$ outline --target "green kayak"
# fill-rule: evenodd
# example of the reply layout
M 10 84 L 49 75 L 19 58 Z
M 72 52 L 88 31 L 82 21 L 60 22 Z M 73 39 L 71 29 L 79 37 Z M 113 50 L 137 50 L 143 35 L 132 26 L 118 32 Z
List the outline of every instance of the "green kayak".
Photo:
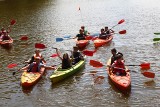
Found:
M 68 77 L 74 74 L 75 73 L 80 71 L 80 69 L 84 67 L 85 61 L 86 60 L 82 60 L 80 61 L 76 64 L 71 67 L 72 68 L 66 69 L 61 69 L 61 66 L 58 67 L 53 73 L 50 77 L 50 78 L 52 82 L 52 83 L 56 83 L 61 81 L 62 80 L 63 80 Z

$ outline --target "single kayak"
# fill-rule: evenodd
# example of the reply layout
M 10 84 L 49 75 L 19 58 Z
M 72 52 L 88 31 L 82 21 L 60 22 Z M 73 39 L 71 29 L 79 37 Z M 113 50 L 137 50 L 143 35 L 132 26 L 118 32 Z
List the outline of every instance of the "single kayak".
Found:
M 117 76 L 117 75 L 112 73 L 112 71 L 110 67 L 107 67 L 107 71 L 109 78 L 113 84 L 114 84 L 116 88 L 123 92 L 125 92 L 125 91 L 130 89 L 131 83 L 131 81 L 130 72 L 126 72 L 126 74 L 125 76 Z M 107 63 L 107 65 L 110 65 L 111 63 L 111 59 L 109 59 Z M 128 70 L 126 67 L 126 71 Z
M 80 49 L 84 49 L 89 43 L 89 40 L 76 40 L 76 47 L 77 45 Z
M 3 46 L 9 46 L 13 43 L 13 39 L 7 40 L 3 40 L 3 42 L 0 38 L 0 45 Z
M 51 83 L 56 83 L 61 81 L 74 74 L 75 73 L 81 71 L 79 70 L 83 68 L 85 64 L 85 60 L 80 60 L 79 62 L 74 65 L 70 68 L 66 69 L 62 69 L 60 65 L 53 73 L 50 77 L 50 80 L 53 82 Z
M 95 48 L 101 47 L 102 46 L 108 43 L 113 39 L 113 35 L 112 35 L 107 39 L 103 39 L 97 38 L 93 41 L 94 43 Z
M 43 75 L 45 71 L 45 69 L 46 68 L 42 67 L 39 72 L 27 72 L 26 70 L 22 73 L 21 78 L 21 83 L 22 87 L 30 88 L 31 87 L 38 82 Z

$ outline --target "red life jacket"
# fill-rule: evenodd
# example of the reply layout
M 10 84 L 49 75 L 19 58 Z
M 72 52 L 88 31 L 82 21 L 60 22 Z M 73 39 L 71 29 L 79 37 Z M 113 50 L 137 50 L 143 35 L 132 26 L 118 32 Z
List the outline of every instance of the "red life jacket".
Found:
M 122 70 L 126 68 L 125 67 L 124 62 L 121 61 L 121 62 L 116 61 L 112 64 L 116 65 L 113 67 L 118 67 L 116 68 L 114 68 L 114 72 L 118 72 L 122 74 L 125 73 L 125 70 Z M 119 68 L 123 68 L 121 69 L 117 69 Z

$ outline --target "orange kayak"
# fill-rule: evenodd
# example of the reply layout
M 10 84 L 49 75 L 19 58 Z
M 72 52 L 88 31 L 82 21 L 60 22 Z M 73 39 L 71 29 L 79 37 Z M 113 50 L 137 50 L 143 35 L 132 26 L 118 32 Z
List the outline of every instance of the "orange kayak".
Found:
M 94 43 L 95 48 L 101 47 L 102 46 L 108 43 L 113 39 L 113 35 L 112 35 L 108 38 L 110 39 L 103 39 L 97 38 L 93 41 Z
M 2 41 L 0 38 L 0 45 L 3 46 L 8 46 L 12 44 L 13 43 L 13 39 L 7 40 Z
M 45 68 L 40 68 L 42 69 L 38 72 L 30 72 L 24 71 L 21 76 L 21 83 L 22 87 L 30 88 L 31 87 L 38 82 L 43 75 L 45 71 Z
M 130 89 L 131 83 L 131 81 L 130 72 L 126 72 L 126 75 L 124 76 L 117 76 L 117 75 L 112 73 L 112 71 L 110 67 L 107 67 L 107 71 L 109 78 L 113 84 L 114 84 L 116 88 L 123 92 L 125 92 L 125 91 Z M 107 65 L 110 65 L 111 61 L 111 59 L 109 59 L 107 63 Z M 127 67 L 126 70 L 128 70 Z
M 89 43 L 89 40 L 79 40 L 77 41 L 76 39 L 76 46 L 77 46 L 81 49 L 85 48 Z

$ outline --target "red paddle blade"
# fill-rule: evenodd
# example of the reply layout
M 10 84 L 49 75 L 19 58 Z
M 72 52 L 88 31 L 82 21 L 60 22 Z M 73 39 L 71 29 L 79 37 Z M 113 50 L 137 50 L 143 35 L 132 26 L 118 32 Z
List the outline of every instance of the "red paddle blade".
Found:
M 96 52 L 94 51 L 85 50 L 84 49 L 83 54 L 89 56 L 94 56 L 92 55 Z
M 103 67 L 104 66 L 101 62 L 93 60 L 90 60 L 90 65 L 94 67 L 98 67 L 97 68 L 99 67 Z
M 53 58 L 59 56 L 56 54 L 51 54 L 53 55 L 49 56 Z
M 119 31 L 119 34 L 126 34 L 126 30 L 121 30 L 123 31 Z
M 45 45 L 40 43 L 36 43 L 35 46 L 35 48 L 43 49 L 47 47 Z
M 85 39 L 88 40 L 92 40 L 93 37 L 91 36 L 86 36 Z
M 155 73 L 150 72 L 147 71 L 142 73 L 145 77 L 151 78 L 154 78 L 155 77 Z
M 16 64 L 12 63 L 14 64 L 10 64 L 6 67 L 10 68 L 13 68 L 17 66 L 17 64 Z
M 119 21 L 118 24 L 122 24 L 125 20 L 123 19 Z
M 16 20 L 11 20 L 10 25 L 14 25 L 16 22 Z
M 144 63 L 140 64 L 141 68 L 142 69 L 150 69 L 150 63 Z
M 23 36 L 19 39 L 22 40 L 28 40 L 28 37 L 27 36 Z

